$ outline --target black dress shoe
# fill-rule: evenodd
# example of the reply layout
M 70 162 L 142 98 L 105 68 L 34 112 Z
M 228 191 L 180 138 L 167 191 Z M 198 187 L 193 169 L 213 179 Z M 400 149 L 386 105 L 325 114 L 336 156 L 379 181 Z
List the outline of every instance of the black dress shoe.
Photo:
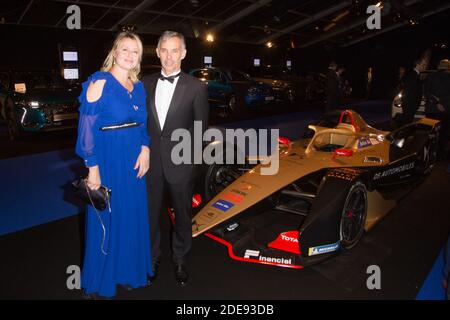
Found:
M 188 274 L 187 269 L 185 264 L 176 264 L 175 267 L 175 278 L 178 283 L 179 284 L 184 287 L 187 283 L 188 279 Z
M 128 285 L 121 285 L 123 284 L 119 285 L 125 290 L 128 291 L 132 291 L 134 288 L 132 286 Z
M 159 260 L 155 260 L 152 266 L 153 276 L 148 276 L 147 279 L 147 286 L 149 286 L 153 283 L 155 282 L 157 275 L 160 263 L 160 261 Z
M 86 300 L 101 300 L 101 297 L 96 294 L 96 293 L 87 294 L 87 293 L 83 291 L 82 296 L 83 299 Z

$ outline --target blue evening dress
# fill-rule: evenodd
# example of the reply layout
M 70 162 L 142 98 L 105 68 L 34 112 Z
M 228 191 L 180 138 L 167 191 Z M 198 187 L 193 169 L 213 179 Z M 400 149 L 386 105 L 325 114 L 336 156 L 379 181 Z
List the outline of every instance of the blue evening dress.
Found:
M 142 146 L 149 146 L 150 140 L 147 131 L 146 93 L 141 81 L 135 83 L 131 93 L 109 72 L 96 72 L 83 83 L 80 98 L 80 113 L 76 153 L 84 159 L 86 167 L 99 165 L 101 183 L 112 190 L 109 208 L 99 212 L 100 220 L 94 208 L 88 204 L 86 216 L 85 250 L 81 278 L 81 286 L 87 294 L 95 293 L 105 297 L 115 296 L 117 284 L 128 285 L 134 288 L 147 285 L 147 275 L 152 276 L 152 268 L 146 179 L 136 177 L 138 171 L 134 167 Z M 93 103 L 87 101 L 86 94 L 89 83 L 101 79 L 106 80 L 101 98 Z M 105 126 L 118 125 L 137 121 L 140 126 L 104 131 L 99 130 Z

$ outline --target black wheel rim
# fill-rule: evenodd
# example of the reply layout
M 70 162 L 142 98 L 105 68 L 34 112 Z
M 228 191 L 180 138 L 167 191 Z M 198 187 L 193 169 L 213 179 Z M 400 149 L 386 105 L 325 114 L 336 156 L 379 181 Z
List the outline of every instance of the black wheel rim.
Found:
M 228 104 L 230 111 L 233 111 L 234 110 L 236 101 L 234 96 L 232 97 L 231 97 Z
M 359 239 L 360 236 L 363 229 L 363 225 L 365 221 L 366 205 L 366 194 L 364 188 L 358 187 L 353 190 L 349 196 L 344 209 L 341 220 L 341 239 L 344 245 L 350 245 Z

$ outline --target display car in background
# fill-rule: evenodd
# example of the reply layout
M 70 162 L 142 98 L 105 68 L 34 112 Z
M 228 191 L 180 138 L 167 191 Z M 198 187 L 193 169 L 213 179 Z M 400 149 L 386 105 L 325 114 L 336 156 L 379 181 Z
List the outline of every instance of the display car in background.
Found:
M 305 101 L 316 101 L 321 102 L 325 101 L 326 74 L 316 72 L 312 72 L 307 74 L 304 78 L 307 83 L 305 90 Z
M 5 72 L 0 72 L 0 110 L 1 116 L 5 119 L 9 135 L 12 140 L 20 138 L 25 133 L 69 129 L 77 126 L 78 112 L 79 103 L 77 98 L 80 93 L 80 87 L 69 83 L 57 73 L 48 71 L 7 71 Z
M 326 75 L 319 73 L 310 73 L 305 76 L 299 76 L 286 67 L 276 66 L 272 66 L 252 67 L 249 72 L 255 80 L 271 85 L 274 91 L 275 96 L 275 100 L 287 103 L 310 102 L 319 102 L 325 100 L 325 85 Z
M 365 233 L 375 225 L 395 206 L 397 202 L 430 172 L 436 159 L 436 148 L 440 122 L 425 118 L 391 132 L 381 131 L 371 127 L 353 110 L 344 110 L 340 115 L 337 122 L 332 128 L 320 125 L 330 123 L 326 121 L 308 127 L 314 132 L 311 138 L 290 142 L 285 139 L 280 141 L 279 156 L 279 171 L 274 175 L 261 175 L 261 169 L 266 165 L 258 164 L 230 178 L 200 209 L 192 220 L 192 229 L 194 238 L 202 234 L 228 247 L 228 253 L 234 260 L 300 269 L 328 258 L 342 250 L 348 250 L 354 247 Z
M 216 107 L 224 108 L 228 111 L 231 111 L 241 104 L 248 106 L 257 106 L 274 100 L 274 95 L 271 86 L 254 80 L 247 74 L 239 70 L 224 68 L 209 67 L 205 68 L 194 69 L 190 71 L 191 75 L 207 83 L 210 105 Z
M 295 74 L 290 70 L 286 68 L 277 66 L 267 66 L 265 67 L 253 67 L 249 72 L 255 80 L 269 85 L 273 88 L 275 100 L 288 103 L 292 103 L 305 100 L 305 96 L 307 84 L 305 80 Z

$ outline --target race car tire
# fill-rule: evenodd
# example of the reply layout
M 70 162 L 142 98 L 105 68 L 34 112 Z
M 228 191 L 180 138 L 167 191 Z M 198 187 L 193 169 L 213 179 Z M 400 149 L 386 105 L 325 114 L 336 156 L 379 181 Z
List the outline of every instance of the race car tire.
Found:
M 214 163 L 207 166 L 204 178 L 204 194 L 207 200 L 211 199 L 244 173 L 243 169 L 247 168 L 249 165 L 247 160 L 242 152 L 235 146 L 225 144 L 223 153 L 218 156 L 223 159 L 222 164 L 218 163 Z M 234 159 L 231 164 L 227 164 L 227 154 L 234 154 Z M 244 159 L 244 165 L 239 163 Z
M 351 187 L 347 194 L 342 212 L 340 226 L 340 236 L 342 249 L 352 249 L 360 240 L 364 233 L 364 229 L 367 213 L 367 190 L 363 182 L 357 181 Z
M 225 188 L 242 174 L 239 170 L 238 165 L 230 164 L 213 164 L 208 167 L 205 178 L 205 195 L 207 200 L 211 199 Z

